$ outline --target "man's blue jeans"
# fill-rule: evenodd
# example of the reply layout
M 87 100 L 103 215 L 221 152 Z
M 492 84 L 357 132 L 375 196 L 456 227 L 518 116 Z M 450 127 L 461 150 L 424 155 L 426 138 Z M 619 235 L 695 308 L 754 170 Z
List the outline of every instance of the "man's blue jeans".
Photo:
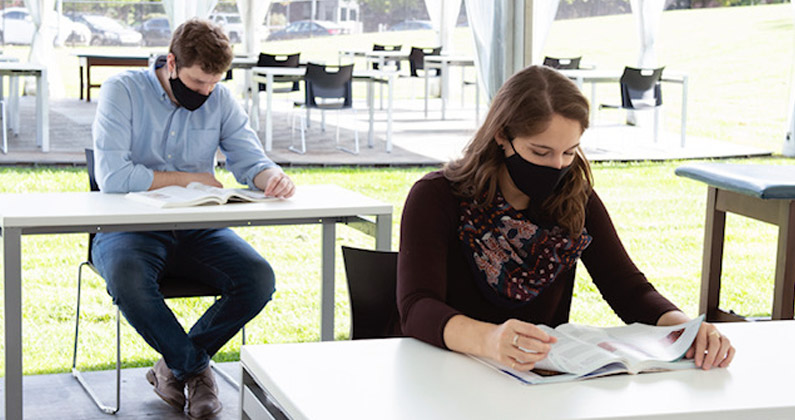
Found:
M 262 310 L 274 292 L 274 273 L 268 262 L 245 241 L 229 229 L 99 233 L 94 238 L 91 261 L 106 281 L 108 291 L 127 320 L 146 341 L 151 346 L 163 356 L 167 365 L 180 381 L 199 373 L 207 367 L 210 358 L 250 320 Z M 159 290 L 158 281 L 166 277 L 177 277 L 207 284 L 221 291 L 221 296 L 202 316 L 187 333 L 167 306 Z

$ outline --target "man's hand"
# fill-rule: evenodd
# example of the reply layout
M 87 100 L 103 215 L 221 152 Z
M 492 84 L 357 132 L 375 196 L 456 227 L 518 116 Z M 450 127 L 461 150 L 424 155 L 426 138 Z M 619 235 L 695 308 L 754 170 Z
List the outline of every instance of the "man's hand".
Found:
M 290 178 L 279 167 L 273 167 L 264 170 L 255 176 L 254 182 L 256 186 L 262 190 L 266 196 L 270 196 L 284 199 L 291 197 L 294 193 L 296 187 Z

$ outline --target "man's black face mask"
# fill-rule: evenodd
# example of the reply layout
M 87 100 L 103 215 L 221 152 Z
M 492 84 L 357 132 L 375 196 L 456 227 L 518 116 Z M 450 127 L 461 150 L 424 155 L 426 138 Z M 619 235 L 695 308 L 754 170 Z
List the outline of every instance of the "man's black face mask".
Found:
M 181 106 L 192 112 L 202 106 L 209 97 L 209 95 L 204 95 L 188 88 L 181 80 L 177 74 L 175 78 L 170 78 L 169 80 L 173 95 Z

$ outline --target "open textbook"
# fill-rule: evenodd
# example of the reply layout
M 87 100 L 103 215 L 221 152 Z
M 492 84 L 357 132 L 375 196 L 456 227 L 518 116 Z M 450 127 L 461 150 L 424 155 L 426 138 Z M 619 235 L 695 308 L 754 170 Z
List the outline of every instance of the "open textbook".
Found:
M 276 200 L 272 197 L 266 197 L 262 191 L 250 189 L 219 188 L 192 181 L 186 187 L 176 186 L 168 186 L 150 191 L 134 192 L 126 194 L 126 198 L 153 206 L 165 208 L 195 206 L 206 204 L 223 204 L 229 202 L 258 202 Z
M 684 359 L 685 354 L 695 339 L 704 317 L 703 315 L 687 323 L 663 327 L 634 323 L 627 326 L 606 328 L 595 327 L 566 323 L 553 329 L 547 326 L 538 326 L 548 334 L 556 337 L 558 341 L 551 346 L 551 350 L 547 357 L 536 364 L 534 369 L 528 372 L 522 372 L 498 364 L 488 359 L 476 357 L 476 359 L 527 384 L 562 382 L 623 373 L 635 374 L 644 372 L 674 370 L 696 368 L 693 359 Z

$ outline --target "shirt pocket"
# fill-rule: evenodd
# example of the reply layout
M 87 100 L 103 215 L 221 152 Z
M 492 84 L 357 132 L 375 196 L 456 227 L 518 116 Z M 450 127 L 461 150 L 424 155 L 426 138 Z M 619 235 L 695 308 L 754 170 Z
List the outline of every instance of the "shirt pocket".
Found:
M 199 129 L 191 127 L 188 131 L 186 140 L 183 145 L 183 150 L 182 155 L 184 160 L 181 162 L 179 170 L 190 172 L 212 172 L 214 163 L 216 151 L 220 143 L 220 128 Z

